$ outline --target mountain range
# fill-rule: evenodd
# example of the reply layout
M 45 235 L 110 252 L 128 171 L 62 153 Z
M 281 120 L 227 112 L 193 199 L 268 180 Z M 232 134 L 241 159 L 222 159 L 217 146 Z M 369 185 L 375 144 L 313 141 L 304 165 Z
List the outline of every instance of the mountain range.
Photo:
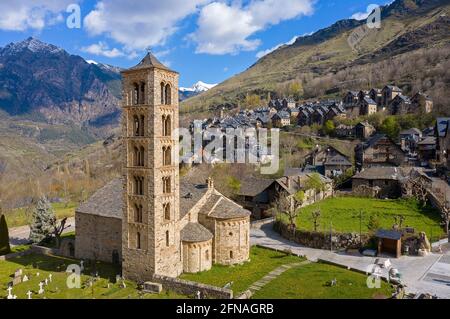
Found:
M 273 99 L 290 93 L 285 87 L 294 82 L 301 84 L 300 94 L 303 99 L 333 97 L 337 97 L 347 90 L 367 89 L 394 83 L 402 88 L 407 95 L 417 91 L 423 91 L 432 97 L 440 113 L 450 112 L 446 107 L 450 78 L 448 71 L 450 62 L 450 0 L 396 0 L 381 8 L 381 28 L 368 28 L 365 21 L 349 19 L 339 21 L 310 35 L 298 37 L 292 45 L 284 45 L 264 56 L 246 70 L 232 77 L 208 91 L 184 101 L 181 107 L 188 112 L 205 112 L 205 106 L 209 106 L 210 112 L 218 107 L 244 105 L 247 94 L 255 94 L 264 100 L 270 93 Z M 360 39 L 356 46 L 352 46 L 350 40 L 356 36 Z

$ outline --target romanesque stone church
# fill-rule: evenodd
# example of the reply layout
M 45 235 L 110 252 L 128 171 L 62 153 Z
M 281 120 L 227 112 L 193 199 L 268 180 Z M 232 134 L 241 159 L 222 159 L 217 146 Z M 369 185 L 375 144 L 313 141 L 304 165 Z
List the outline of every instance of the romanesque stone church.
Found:
M 138 281 L 149 281 L 154 274 L 175 277 L 184 272 L 198 272 L 210 269 L 213 263 L 228 265 L 241 263 L 249 259 L 250 212 L 219 193 L 214 187 L 213 179 L 208 179 L 200 183 L 192 183 L 188 176 L 180 179 L 176 150 L 179 137 L 172 132 L 179 122 L 178 74 L 161 63 L 149 52 L 138 65 L 122 72 L 123 80 L 122 156 L 123 174 L 122 178 L 114 180 L 98 191 L 76 210 L 76 231 L 75 254 L 77 258 L 97 260 L 121 264 L 123 276 L 128 279 Z

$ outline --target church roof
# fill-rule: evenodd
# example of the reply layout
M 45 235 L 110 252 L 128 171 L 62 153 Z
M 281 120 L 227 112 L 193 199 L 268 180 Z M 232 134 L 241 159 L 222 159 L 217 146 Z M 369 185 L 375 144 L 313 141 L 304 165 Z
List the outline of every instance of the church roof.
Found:
M 206 214 L 210 217 L 218 219 L 225 219 L 240 218 L 247 217 L 251 215 L 250 211 L 246 210 L 241 206 L 229 199 L 222 196 L 218 196 L 220 197 L 217 203 L 210 212 L 208 212 L 203 210 L 202 209 L 200 213 Z
M 148 52 L 146 56 L 141 60 L 139 64 L 124 71 L 129 71 L 145 69 L 152 68 L 157 68 L 173 72 L 175 72 L 167 67 L 163 64 L 150 52 Z
M 194 223 L 190 222 L 181 230 L 181 240 L 184 242 L 202 242 L 210 240 L 213 238 L 213 234 L 207 229 L 205 227 L 198 223 Z

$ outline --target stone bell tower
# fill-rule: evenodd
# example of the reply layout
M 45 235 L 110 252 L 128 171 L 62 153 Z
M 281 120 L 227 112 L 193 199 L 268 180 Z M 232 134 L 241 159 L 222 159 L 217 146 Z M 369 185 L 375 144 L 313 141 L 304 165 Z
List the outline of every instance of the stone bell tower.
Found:
M 180 248 L 179 211 L 179 173 L 175 149 L 179 138 L 172 132 L 179 124 L 178 99 L 178 73 L 169 69 L 158 61 L 152 54 L 148 53 L 138 65 L 122 72 L 123 102 L 122 134 L 123 138 L 123 209 L 122 232 L 122 271 L 125 278 L 137 281 L 149 281 L 154 274 L 175 277 L 182 273 L 182 264 Z

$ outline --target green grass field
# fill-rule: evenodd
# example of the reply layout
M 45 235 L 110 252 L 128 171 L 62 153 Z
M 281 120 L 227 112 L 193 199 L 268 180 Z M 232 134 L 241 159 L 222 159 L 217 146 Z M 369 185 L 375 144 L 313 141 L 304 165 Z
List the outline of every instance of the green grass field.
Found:
M 396 200 L 383 200 L 368 198 L 342 197 L 337 197 L 324 200 L 315 204 L 301 209 L 300 214 L 297 219 L 297 228 L 303 230 L 313 230 L 314 228 L 312 213 L 320 208 L 321 215 L 319 219 L 318 231 L 329 231 L 332 222 L 333 231 L 342 232 L 360 232 L 360 225 L 363 233 L 368 233 L 368 226 L 369 216 L 375 216 L 378 218 L 381 228 L 391 229 L 395 222 L 394 217 L 400 215 L 405 217 L 403 227 L 411 227 L 415 228 L 416 232 L 424 231 L 429 238 L 436 239 L 445 235 L 443 228 L 440 225 L 440 215 L 436 210 L 428 206 L 423 208 L 417 201 L 400 199 Z M 360 220 L 360 212 L 362 212 L 362 217 Z
M 7 296 L 7 284 L 12 281 L 12 276 L 17 269 L 22 269 L 25 276 L 25 274 L 31 279 L 12 288 L 12 294 L 17 296 L 18 299 L 26 299 L 28 290 L 33 291 L 32 299 L 39 299 L 45 298 L 50 299 L 88 299 L 93 298 L 98 299 L 149 298 L 163 298 L 178 299 L 187 297 L 170 292 L 164 292 L 159 295 L 151 294 L 141 294 L 136 288 L 136 283 L 126 281 L 126 288 L 121 288 L 119 284 L 115 283 L 115 277 L 118 271 L 113 265 L 102 263 L 98 263 L 93 267 L 86 266 L 84 273 L 81 278 L 81 288 L 77 288 L 71 289 L 67 288 L 67 279 L 70 274 L 65 272 L 69 264 L 79 264 L 79 261 L 71 259 L 59 257 L 38 255 L 28 255 L 5 261 L 0 261 L 0 299 Z M 52 281 L 48 286 L 44 286 L 45 293 L 41 295 L 37 295 L 39 288 L 39 282 L 45 280 L 51 272 L 52 274 Z M 91 273 L 98 271 L 100 277 L 91 287 L 87 284 Z
M 236 296 L 237 295 L 246 290 L 252 284 L 263 277 L 268 273 L 282 265 L 302 261 L 300 258 L 283 253 L 257 247 L 252 247 L 250 257 L 250 261 L 245 263 L 242 265 L 228 266 L 214 265 L 211 270 L 195 274 L 184 274 L 180 277 L 184 279 L 222 287 L 228 283 L 233 281 L 231 288 Z
M 311 263 L 288 270 L 275 279 L 256 293 L 252 298 L 259 299 L 357 299 L 388 298 L 392 296 L 393 290 L 389 284 L 382 280 L 380 288 L 369 289 L 367 286 L 367 276 L 338 267 L 330 265 L 318 263 Z M 337 283 L 334 287 L 329 284 L 335 278 Z
M 25 208 L 19 208 L 6 213 L 5 215 L 7 222 L 9 228 L 22 226 L 27 225 L 31 222 L 32 214 L 32 210 L 28 210 Z M 57 219 L 61 219 L 67 217 L 72 217 L 75 215 L 75 211 L 77 204 L 73 202 L 66 203 L 53 203 L 52 206 L 56 215 Z

